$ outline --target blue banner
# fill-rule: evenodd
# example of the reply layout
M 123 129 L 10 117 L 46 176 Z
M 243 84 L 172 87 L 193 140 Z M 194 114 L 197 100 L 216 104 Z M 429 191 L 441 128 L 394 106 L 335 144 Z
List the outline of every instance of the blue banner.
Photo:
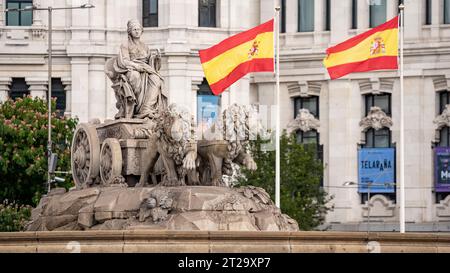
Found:
M 395 148 L 363 148 L 358 151 L 358 174 L 359 180 L 358 187 L 360 193 L 367 193 L 370 185 L 370 193 L 395 193 Z

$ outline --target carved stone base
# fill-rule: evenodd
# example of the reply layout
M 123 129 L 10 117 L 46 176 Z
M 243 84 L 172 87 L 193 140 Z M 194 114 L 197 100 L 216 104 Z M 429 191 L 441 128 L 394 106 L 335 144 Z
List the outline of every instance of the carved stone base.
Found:
M 281 213 L 279 209 L 275 207 L 269 196 L 264 190 L 254 187 L 246 187 L 234 189 L 222 187 L 160 187 L 130 188 L 115 187 L 93 188 L 71 191 L 67 193 L 59 189 L 42 198 L 39 205 L 32 213 L 32 220 L 27 227 L 27 231 L 80 230 L 126 230 L 137 229 L 198 231 L 298 231 L 298 225 L 296 221 Z

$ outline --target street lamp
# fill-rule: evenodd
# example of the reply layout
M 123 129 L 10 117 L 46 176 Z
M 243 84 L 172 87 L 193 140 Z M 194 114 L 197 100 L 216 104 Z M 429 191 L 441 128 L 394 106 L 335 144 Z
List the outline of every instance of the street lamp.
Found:
M 51 176 L 54 172 L 56 167 L 56 162 L 57 158 L 56 154 L 52 153 L 51 125 L 51 116 L 52 112 L 51 107 L 52 78 L 52 12 L 55 10 L 83 9 L 90 8 L 94 8 L 95 6 L 91 4 L 84 4 L 79 6 L 61 7 L 57 7 L 55 8 L 50 6 L 45 8 L 41 8 L 33 5 L 20 9 L 17 8 L 5 9 L 5 12 L 16 12 L 38 10 L 48 10 L 48 135 L 47 154 L 48 160 L 47 181 L 48 185 L 47 191 L 50 191 L 52 181 Z
M 370 216 L 371 202 L 371 198 L 370 194 L 371 194 L 370 190 L 372 186 L 383 186 L 390 187 L 396 184 L 394 183 L 379 183 L 367 182 L 367 188 L 368 198 L 367 205 L 368 203 L 367 218 L 367 234 L 369 237 L 370 231 Z M 343 186 L 348 186 L 357 185 L 359 184 L 353 181 L 347 181 L 343 183 Z

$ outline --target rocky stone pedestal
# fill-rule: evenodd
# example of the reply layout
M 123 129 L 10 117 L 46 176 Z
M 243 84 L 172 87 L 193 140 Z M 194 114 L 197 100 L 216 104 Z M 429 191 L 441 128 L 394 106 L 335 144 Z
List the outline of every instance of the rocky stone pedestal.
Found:
M 285 215 L 274 205 L 269 196 L 263 189 L 250 186 L 236 189 L 221 187 L 162 187 L 158 186 L 141 188 L 114 187 L 89 188 L 82 190 L 74 190 L 66 193 L 64 189 L 55 189 L 46 196 L 42 198 L 37 208 L 33 210 L 31 222 L 27 226 L 27 231 L 80 230 L 128 230 L 137 229 L 199 231 L 298 231 L 298 225 L 296 221 Z

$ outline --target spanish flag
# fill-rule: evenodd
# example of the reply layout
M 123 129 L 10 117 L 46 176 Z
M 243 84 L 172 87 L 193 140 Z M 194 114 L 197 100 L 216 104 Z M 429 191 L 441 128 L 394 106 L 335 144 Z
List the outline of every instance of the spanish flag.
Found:
M 375 70 L 394 69 L 398 69 L 398 34 L 399 16 L 381 25 L 333 47 L 327 48 L 327 56 L 324 60 L 324 64 L 327 69 L 332 80 L 339 78 L 353 72 L 365 72 Z
M 242 77 L 251 72 L 274 72 L 274 19 L 247 31 L 238 34 L 228 38 L 213 47 L 199 51 L 200 58 L 205 75 L 213 93 L 218 96 L 227 88 Z

